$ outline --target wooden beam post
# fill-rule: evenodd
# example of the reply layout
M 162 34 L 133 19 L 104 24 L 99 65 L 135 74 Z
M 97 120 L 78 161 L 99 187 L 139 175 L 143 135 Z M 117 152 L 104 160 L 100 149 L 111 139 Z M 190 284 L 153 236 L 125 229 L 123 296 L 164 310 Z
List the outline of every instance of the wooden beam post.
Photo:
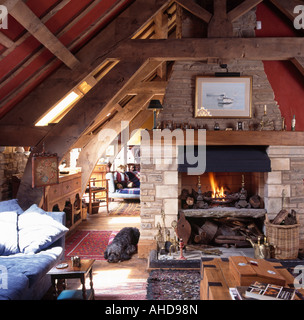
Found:
M 228 38 L 233 37 L 233 27 L 231 21 L 228 19 L 227 12 L 226 0 L 214 0 L 214 14 L 208 25 L 208 38 Z

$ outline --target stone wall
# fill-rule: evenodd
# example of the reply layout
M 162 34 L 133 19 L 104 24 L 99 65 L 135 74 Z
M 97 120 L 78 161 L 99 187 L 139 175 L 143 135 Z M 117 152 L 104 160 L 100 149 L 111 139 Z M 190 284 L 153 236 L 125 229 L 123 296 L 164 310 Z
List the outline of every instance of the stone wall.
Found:
M 158 159 L 157 163 L 155 163 L 152 153 L 148 156 L 149 153 L 144 150 L 145 146 L 141 145 L 141 193 L 140 197 L 141 203 L 141 240 L 154 239 L 157 233 L 157 227 L 158 221 L 163 228 L 163 223 L 162 214 L 165 213 L 165 226 L 171 229 L 171 237 L 173 237 L 173 231 L 170 224 L 175 220 L 177 222 L 178 203 L 179 187 L 178 170 L 176 155 L 174 151 L 172 153 L 172 158 L 165 157 L 169 155 L 163 153 Z
M 300 230 L 300 240 L 304 240 L 304 232 L 303 228 L 304 222 L 304 147 L 270 146 L 268 149 L 268 154 L 271 160 L 271 165 L 272 171 L 265 174 L 265 186 L 264 194 L 265 206 L 271 220 L 280 210 L 284 208 L 290 212 L 293 208 L 296 211 L 301 225 Z
M 28 160 L 28 154 L 23 152 L 5 152 L 0 154 L 0 201 L 7 200 L 12 198 L 12 191 L 13 186 L 12 177 L 15 176 L 21 178 L 23 174 L 26 164 Z

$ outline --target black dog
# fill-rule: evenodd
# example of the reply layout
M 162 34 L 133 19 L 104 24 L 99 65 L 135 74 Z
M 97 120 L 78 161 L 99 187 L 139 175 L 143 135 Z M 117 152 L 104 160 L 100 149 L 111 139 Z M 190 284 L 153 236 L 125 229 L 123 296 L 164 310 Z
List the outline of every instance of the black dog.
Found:
M 140 234 L 139 229 L 130 227 L 125 227 L 116 235 L 111 244 L 108 245 L 104 253 L 104 257 L 107 261 L 112 263 L 131 259 L 132 254 L 134 254 L 137 250 L 136 246 L 139 240 Z

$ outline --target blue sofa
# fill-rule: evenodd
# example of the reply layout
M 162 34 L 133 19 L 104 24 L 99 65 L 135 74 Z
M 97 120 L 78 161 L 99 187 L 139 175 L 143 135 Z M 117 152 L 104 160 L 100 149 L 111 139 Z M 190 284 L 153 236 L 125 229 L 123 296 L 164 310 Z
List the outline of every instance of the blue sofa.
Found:
M 118 199 L 140 199 L 140 182 L 138 178 L 131 172 L 126 172 L 127 176 L 128 175 L 130 183 L 131 182 L 133 182 L 134 186 L 133 188 L 127 188 L 127 187 L 120 189 L 116 187 L 114 179 L 114 173 L 109 171 L 106 175 L 106 179 L 108 180 L 108 196 L 109 198 Z
M 37 205 L 33 205 L 24 212 L 19 205 L 17 199 L 0 202 L 0 300 L 39 300 L 44 296 L 51 286 L 51 280 L 47 272 L 62 260 L 64 256 L 65 235 L 68 230 L 65 226 L 65 212 L 46 212 L 38 207 Z

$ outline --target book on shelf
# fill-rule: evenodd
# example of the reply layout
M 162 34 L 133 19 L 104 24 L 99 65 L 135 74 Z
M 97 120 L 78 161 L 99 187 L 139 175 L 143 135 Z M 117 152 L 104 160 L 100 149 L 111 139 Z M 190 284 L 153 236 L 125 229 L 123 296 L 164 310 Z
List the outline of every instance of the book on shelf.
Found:
M 245 293 L 245 297 L 248 298 L 252 298 L 260 300 L 293 300 L 295 295 L 295 289 L 290 288 L 276 285 L 263 283 L 257 281 L 248 287 Z

